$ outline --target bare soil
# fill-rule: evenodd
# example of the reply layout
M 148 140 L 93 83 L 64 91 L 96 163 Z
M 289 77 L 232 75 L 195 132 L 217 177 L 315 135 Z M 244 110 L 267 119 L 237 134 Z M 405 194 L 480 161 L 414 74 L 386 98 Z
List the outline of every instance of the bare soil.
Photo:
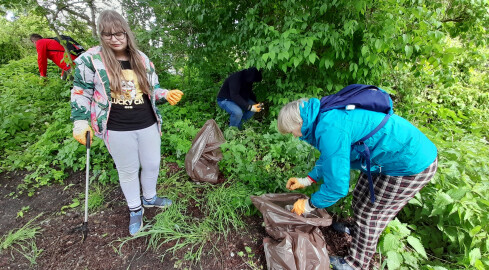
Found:
M 82 242 L 81 232 L 73 232 L 74 228 L 82 224 L 84 214 L 81 207 L 62 211 L 62 207 L 68 205 L 84 191 L 84 173 L 73 173 L 63 183 L 44 187 L 39 190 L 31 198 L 25 194 L 15 197 L 17 186 L 21 183 L 24 176 L 22 172 L 0 174 L 0 235 L 3 236 L 10 231 L 19 229 L 39 214 L 44 214 L 32 223 L 41 228 L 41 233 L 36 238 L 36 247 L 42 251 L 33 266 L 21 253 L 13 249 L 0 250 L 0 269 L 213 269 L 267 269 L 262 240 L 268 236 L 262 225 L 263 220 L 261 216 L 243 217 L 248 226 L 245 231 L 233 231 L 226 237 L 216 235 L 216 241 L 205 245 L 200 262 L 191 262 L 184 259 L 186 251 L 182 250 L 174 254 L 165 254 L 165 250 L 176 243 L 167 243 L 156 250 L 147 248 L 147 239 L 141 238 L 129 241 L 121 246 L 121 240 L 128 238 L 128 212 L 123 195 L 119 187 L 112 188 L 106 195 L 104 208 L 98 212 L 90 213 L 88 221 L 89 232 L 86 241 Z M 330 255 L 347 255 L 350 238 L 347 234 L 335 232 L 329 227 L 322 229 L 328 244 L 327 249 Z M 145 209 L 145 218 L 151 220 L 161 209 Z M 245 250 L 245 246 L 251 248 L 253 256 L 239 256 L 238 252 Z M 25 206 L 29 207 L 22 218 L 16 215 Z M 200 210 L 195 207 L 189 207 L 189 212 Z M 178 167 L 169 172 L 174 173 L 178 171 Z

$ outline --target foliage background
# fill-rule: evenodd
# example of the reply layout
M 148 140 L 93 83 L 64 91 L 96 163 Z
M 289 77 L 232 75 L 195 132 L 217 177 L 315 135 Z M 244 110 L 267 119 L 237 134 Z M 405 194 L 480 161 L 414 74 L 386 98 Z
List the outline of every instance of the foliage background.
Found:
M 319 153 L 290 136 L 282 136 L 276 130 L 276 116 L 282 105 L 301 97 L 320 97 L 334 92 L 351 83 L 378 84 L 393 96 L 396 112 L 416 125 L 437 145 L 439 152 L 439 170 L 435 178 L 400 213 L 383 234 L 377 249 L 383 256 L 382 264 L 389 269 L 484 269 L 489 267 L 488 215 L 489 209 L 489 153 L 487 124 L 489 120 L 488 39 L 487 26 L 489 22 L 488 1 L 467 0 L 435 1 L 411 0 L 356 1 L 338 0 L 328 2 L 300 0 L 225 1 L 167 0 L 143 1 L 123 0 L 122 9 L 134 29 L 141 48 L 155 63 L 162 86 L 183 89 L 185 95 L 179 106 L 160 105 L 164 117 L 162 143 L 164 162 L 175 162 L 181 167 L 194 136 L 207 119 L 214 118 L 224 131 L 227 141 L 222 147 L 224 156 L 219 168 L 234 184 L 228 187 L 206 187 L 207 196 L 218 199 L 226 196 L 229 208 L 219 208 L 219 200 L 214 204 L 217 210 L 207 212 L 207 219 L 193 227 L 187 227 L 187 235 L 199 232 L 200 239 L 209 239 L 208 231 L 226 232 L 229 227 L 240 227 L 240 214 L 256 214 L 248 196 L 274 192 L 286 192 L 284 182 L 288 177 L 305 175 L 312 167 Z M 1 18 L 0 53 L 0 112 L 0 167 L 0 171 L 23 170 L 29 172 L 18 191 L 33 194 L 37 188 L 62 181 L 70 172 L 84 169 L 84 148 L 72 139 L 69 118 L 69 92 L 71 85 L 57 79 L 57 67 L 50 65 L 48 81 L 38 78 L 35 51 L 26 38 L 32 32 L 51 34 L 45 27 L 45 17 L 9 6 L 18 15 L 14 22 Z M 249 66 L 256 66 L 264 70 L 264 81 L 255 87 L 259 100 L 265 102 L 267 109 L 259 114 L 240 131 L 227 128 L 227 115 L 216 106 L 215 97 L 224 79 L 233 72 Z M 117 185 L 117 174 L 110 156 L 100 140 L 96 140 L 92 148 L 93 180 L 102 184 Z M 65 30 L 88 45 L 96 43 L 87 26 L 73 24 Z M 183 235 L 158 229 L 158 222 L 149 233 L 155 243 Z M 343 217 L 351 216 L 349 196 L 327 210 Z M 164 218 L 183 227 L 188 219 L 173 219 L 162 215 L 161 228 L 168 227 Z M 165 164 L 159 182 L 168 188 L 175 179 L 164 179 Z M 175 213 L 169 212 L 163 215 L 174 215 L 191 200 L 184 198 Z M 191 192 L 192 188 L 186 184 L 176 188 Z M 352 190 L 357 175 L 352 172 Z M 316 188 L 310 187 L 304 193 L 311 194 Z

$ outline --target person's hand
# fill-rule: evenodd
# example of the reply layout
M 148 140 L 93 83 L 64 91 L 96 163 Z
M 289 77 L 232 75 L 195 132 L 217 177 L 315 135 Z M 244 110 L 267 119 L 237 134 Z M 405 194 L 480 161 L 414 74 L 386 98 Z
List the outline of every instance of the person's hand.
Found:
M 177 89 L 173 90 L 171 90 L 167 92 L 166 97 L 166 99 L 172 106 L 177 104 L 181 99 L 182 95 L 183 97 L 183 92 Z
M 300 199 L 295 202 L 291 211 L 292 212 L 297 214 L 300 215 L 306 214 L 312 212 L 315 208 L 310 205 L 309 199 Z
M 250 111 L 255 112 L 260 112 L 263 108 L 264 104 L 263 106 L 263 103 L 259 103 L 252 105 L 252 106 L 250 110 Z
M 92 143 L 93 131 L 89 125 L 87 120 L 76 120 L 75 122 L 74 120 L 73 136 L 78 142 L 84 145 L 86 145 L 86 133 L 90 131 L 90 146 Z
M 300 188 L 304 188 L 311 185 L 313 181 L 310 178 L 306 177 L 304 178 L 291 178 L 287 181 L 286 188 L 290 190 L 294 190 Z

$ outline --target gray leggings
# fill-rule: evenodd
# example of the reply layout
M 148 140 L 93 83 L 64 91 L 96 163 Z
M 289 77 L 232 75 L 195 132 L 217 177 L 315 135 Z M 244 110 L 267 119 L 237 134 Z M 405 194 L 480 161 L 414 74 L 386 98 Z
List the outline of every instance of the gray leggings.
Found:
M 117 168 L 120 184 L 130 210 L 141 208 L 139 176 L 139 170 L 141 166 L 141 172 L 140 179 L 144 198 L 148 199 L 156 196 L 156 185 L 159 172 L 160 160 L 160 152 L 161 138 L 156 124 L 147 128 L 131 131 L 118 131 L 108 130 L 108 148 Z

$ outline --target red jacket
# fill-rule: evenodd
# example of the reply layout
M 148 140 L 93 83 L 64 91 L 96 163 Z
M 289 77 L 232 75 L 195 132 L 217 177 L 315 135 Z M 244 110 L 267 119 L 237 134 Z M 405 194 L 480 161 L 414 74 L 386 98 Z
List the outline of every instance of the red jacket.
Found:
M 36 42 L 36 47 L 38 55 L 38 61 L 39 71 L 41 76 L 45 77 L 47 72 L 47 59 L 51 60 L 64 71 L 71 69 L 68 64 L 63 61 L 64 53 L 64 47 L 56 41 L 52 39 L 41 39 Z M 70 54 L 72 60 L 76 59 L 76 56 Z

